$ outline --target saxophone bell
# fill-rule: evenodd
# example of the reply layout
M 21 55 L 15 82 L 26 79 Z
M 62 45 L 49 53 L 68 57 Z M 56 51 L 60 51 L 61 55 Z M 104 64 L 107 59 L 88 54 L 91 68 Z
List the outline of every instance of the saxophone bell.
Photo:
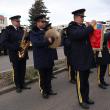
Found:
M 20 50 L 18 52 L 18 56 L 20 59 L 24 58 L 27 50 L 30 45 L 30 41 L 26 40 L 27 36 L 28 38 L 29 31 L 28 33 L 27 29 L 28 28 L 24 29 L 24 33 L 22 39 L 20 43 Z

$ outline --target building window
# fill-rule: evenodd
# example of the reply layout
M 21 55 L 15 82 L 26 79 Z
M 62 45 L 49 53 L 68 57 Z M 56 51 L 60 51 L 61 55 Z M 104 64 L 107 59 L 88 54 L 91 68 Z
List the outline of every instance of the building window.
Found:
M 2 27 L 0 27 L 0 30 L 2 30 Z
M 0 24 L 4 24 L 4 19 L 1 19 L 0 22 Z
M 2 21 L 3 25 L 4 23 L 4 18 Z

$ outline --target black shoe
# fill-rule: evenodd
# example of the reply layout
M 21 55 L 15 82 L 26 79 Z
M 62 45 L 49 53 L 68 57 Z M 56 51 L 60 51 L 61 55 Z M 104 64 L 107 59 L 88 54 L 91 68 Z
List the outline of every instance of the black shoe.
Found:
M 19 93 L 23 92 L 22 91 L 22 89 L 20 88 L 16 88 L 16 92 Z
M 31 89 L 31 87 L 23 86 L 22 89 Z
M 83 102 L 84 103 L 80 103 L 80 106 L 84 109 L 89 109 L 89 105 L 88 104 Z
M 47 94 L 50 95 L 57 95 L 57 93 L 52 91 L 51 91 Z
M 88 104 L 94 104 L 94 101 L 91 99 L 90 99 L 85 102 Z
M 104 81 L 103 84 L 105 86 L 109 86 L 109 84 Z
M 50 96 L 46 93 L 43 93 L 42 96 L 44 99 L 48 99 L 49 97 Z
M 102 89 L 107 89 L 105 85 L 101 84 L 97 85 Z

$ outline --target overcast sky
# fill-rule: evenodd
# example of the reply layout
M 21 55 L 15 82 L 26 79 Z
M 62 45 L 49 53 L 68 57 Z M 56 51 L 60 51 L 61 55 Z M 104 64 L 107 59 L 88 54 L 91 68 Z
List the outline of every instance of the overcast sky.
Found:
M 51 13 L 47 15 L 49 16 L 51 21 L 53 25 L 67 24 L 72 20 L 72 16 L 71 12 L 74 10 L 81 8 L 85 8 L 86 10 L 86 14 L 85 12 L 86 17 L 85 19 L 86 21 L 90 21 L 94 19 L 95 20 L 110 20 L 110 0 L 44 0 L 46 6 Z M 16 15 L 20 14 L 22 16 L 21 21 L 22 24 L 29 24 L 28 19 L 28 14 L 29 10 L 34 2 L 36 1 L 34 0 L 0 0 L 0 14 L 6 16 L 8 18 L 14 15 Z M 8 23 L 9 24 L 10 24 L 9 20 Z

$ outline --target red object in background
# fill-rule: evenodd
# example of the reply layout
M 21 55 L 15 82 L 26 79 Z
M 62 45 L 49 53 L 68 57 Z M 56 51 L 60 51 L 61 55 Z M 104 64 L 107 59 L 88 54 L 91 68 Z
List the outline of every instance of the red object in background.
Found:
M 101 49 L 102 35 L 102 30 L 101 29 L 98 29 L 94 30 L 95 31 L 91 34 L 90 35 L 90 42 L 93 49 Z
M 108 42 L 108 49 L 110 49 L 110 39 Z

